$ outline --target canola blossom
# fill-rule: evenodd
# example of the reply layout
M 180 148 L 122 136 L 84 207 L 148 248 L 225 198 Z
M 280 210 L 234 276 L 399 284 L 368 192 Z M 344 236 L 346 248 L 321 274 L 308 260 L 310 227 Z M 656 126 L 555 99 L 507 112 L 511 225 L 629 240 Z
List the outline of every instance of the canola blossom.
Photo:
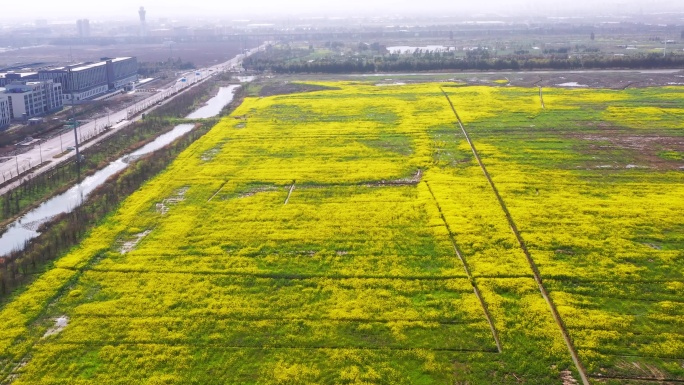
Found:
M 511 383 L 557 384 L 586 374 L 590 383 L 621 383 L 626 378 L 684 380 L 684 219 L 684 174 L 681 170 L 684 88 L 674 87 L 620 90 L 545 89 L 542 109 L 537 88 L 457 86 L 435 83 L 380 87 L 360 82 L 325 82 L 323 91 L 245 99 L 243 104 L 180 155 L 166 170 L 145 184 L 53 266 L 0 307 L 0 379 L 16 384 L 212 384 L 378 384 Z M 491 179 L 490 185 L 460 128 L 445 93 L 453 103 Z M 542 295 L 526 252 L 531 258 L 561 319 L 558 323 Z M 575 365 L 561 331 L 565 329 L 582 367 Z M 526 249 L 511 230 L 512 220 Z M 55 330 L 57 318 L 66 324 Z

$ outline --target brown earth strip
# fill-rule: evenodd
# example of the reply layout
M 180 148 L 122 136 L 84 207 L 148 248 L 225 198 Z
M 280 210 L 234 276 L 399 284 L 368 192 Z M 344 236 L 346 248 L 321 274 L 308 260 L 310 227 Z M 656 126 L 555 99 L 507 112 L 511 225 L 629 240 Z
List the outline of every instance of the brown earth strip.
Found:
M 584 385 L 590 385 L 586 371 L 581 361 L 567 329 L 556 307 L 543 283 L 540 272 L 527 248 L 526 244 L 522 238 L 512 217 L 480 157 L 465 128 L 451 100 L 446 92 L 440 88 L 446 98 L 471 149 L 473 154 L 490 185 L 498 201 L 521 248 L 525 255 L 529 265 L 533 272 L 534 278 L 544 299 L 547 303 L 556 322 L 559 327 L 564 340 L 573 360 Z
M 486 318 L 488 322 L 499 353 L 503 352 L 499 336 L 485 301 L 483 299 L 480 291 L 471 273 L 470 268 L 457 245 L 452 231 L 432 190 L 428 182 L 424 181 L 427 186 L 440 214 L 440 216 L 449 234 L 449 238 L 452 244 L 454 250 L 457 256 L 463 265 L 464 269 L 473 288 L 474 292 L 482 307 Z

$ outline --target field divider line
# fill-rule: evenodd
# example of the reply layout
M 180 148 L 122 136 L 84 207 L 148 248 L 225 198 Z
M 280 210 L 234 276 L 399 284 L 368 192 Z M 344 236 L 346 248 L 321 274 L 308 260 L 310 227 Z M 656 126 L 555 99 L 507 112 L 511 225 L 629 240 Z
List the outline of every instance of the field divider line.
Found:
M 676 282 L 684 283 L 684 278 L 660 279 L 621 279 L 617 278 L 613 279 L 585 278 L 580 278 L 562 275 L 558 275 L 556 276 L 551 276 L 549 279 L 566 283 L 580 284 L 599 283 L 609 283 L 632 284 L 652 284 Z
M 289 201 L 291 195 L 295 188 L 296 181 L 293 181 L 293 182 L 289 190 L 288 194 L 284 203 L 285 206 Z
M 107 341 L 67 341 L 53 340 L 49 342 L 54 345 L 71 346 L 157 346 L 185 346 L 236 349 L 269 350 L 346 350 L 350 349 L 354 350 L 377 351 L 395 351 L 412 352 L 418 349 L 440 352 L 469 353 L 487 353 L 498 354 L 495 349 L 442 348 L 408 347 L 370 346 L 304 346 L 266 345 L 257 346 L 251 345 L 237 345 L 214 343 L 193 343 L 169 341 L 167 342 L 143 341 L 127 341 L 123 340 Z
M 381 280 L 431 281 L 458 280 L 460 279 L 467 280 L 467 276 L 454 275 L 436 276 L 397 276 L 375 275 L 349 275 L 301 274 L 269 273 L 230 271 L 193 271 L 159 270 L 125 269 L 107 268 L 103 269 L 94 267 L 89 269 L 89 271 L 101 273 L 142 274 L 150 274 L 197 275 L 236 276 L 272 279 L 298 280 L 319 279 L 358 279 Z M 74 267 L 66 266 L 59 268 L 65 270 L 80 271 L 81 267 Z M 508 278 L 524 278 L 529 276 L 514 276 Z
M 663 299 L 656 299 L 640 298 L 636 296 L 615 296 L 599 294 L 595 295 L 588 295 L 569 291 L 560 289 L 565 293 L 570 294 L 574 296 L 579 296 L 600 299 L 610 299 L 624 301 L 638 302 L 659 303 L 663 301 Z M 682 304 L 682 307 L 684 307 L 684 299 L 673 299 L 671 298 L 666 301 L 675 304 Z M 634 315 L 643 314 L 640 312 L 633 312 L 631 313 L 621 313 L 624 314 L 630 314 Z M 615 281 L 613 282 L 617 283 L 620 281 Z
M 395 322 L 419 323 L 428 322 L 448 326 L 465 326 L 476 325 L 482 322 L 482 319 L 454 321 L 453 319 L 439 318 L 410 318 L 406 319 L 398 318 L 341 318 L 319 317 L 258 316 L 205 313 L 194 313 L 193 315 L 179 316 L 164 316 L 158 313 L 132 314 L 103 314 L 81 313 L 73 313 L 73 316 L 83 320 L 95 319 L 100 320 L 143 319 L 151 319 L 156 322 L 162 319 L 166 319 L 175 321 L 194 320 L 198 319 L 203 320 L 209 319 L 242 322 L 278 321 L 287 322 L 300 321 L 309 322 L 354 323 L 370 323 L 383 324 Z
M 207 201 L 208 202 L 210 202 L 225 186 L 228 182 L 228 180 L 227 180 L 223 182 L 219 188 Z
M 541 274 L 526 245 L 507 207 L 481 159 L 463 124 L 461 119 L 447 93 L 440 87 L 442 92 L 446 98 L 455 116 L 463 134 L 469 145 L 484 175 L 488 181 L 506 217 L 510 227 L 527 259 L 529 265 L 532 270 L 534 277 L 542 296 L 546 302 L 556 322 L 560 329 L 562 336 L 571 355 L 573 361 L 584 385 L 590 385 L 585 367 L 583 365 L 563 320 L 542 281 Z
M 596 379 L 615 380 L 613 379 L 622 380 L 627 380 L 647 382 L 662 383 L 668 384 L 675 383 L 684 383 L 684 379 L 665 379 L 646 377 L 619 376 L 607 375 L 597 375 L 591 374 L 590 377 Z
M 632 359 L 637 358 L 652 358 L 666 360 L 684 360 L 684 356 L 679 357 L 675 356 L 663 356 L 648 354 L 628 354 L 616 352 L 611 353 L 609 352 L 604 353 L 595 348 L 587 348 L 587 350 L 592 350 L 597 352 L 606 356 L 615 357 L 628 358 Z
M 461 262 L 470 282 L 475 294 L 479 301 L 483 310 L 485 317 L 487 320 L 498 351 L 500 353 L 502 353 L 502 348 L 498 332 L 493 321 L 486 303 L 483 298 L 479 289 L 471 273 L 470 268 L 462 254 L 455 240 L 454 234 L 451 229 L 447 221 L 436 197 L 432 189 L 427 181 L 424 181 L 438 209 L 441 218 L 448 232 L 450 241 L 455 252 L 455 253 Z

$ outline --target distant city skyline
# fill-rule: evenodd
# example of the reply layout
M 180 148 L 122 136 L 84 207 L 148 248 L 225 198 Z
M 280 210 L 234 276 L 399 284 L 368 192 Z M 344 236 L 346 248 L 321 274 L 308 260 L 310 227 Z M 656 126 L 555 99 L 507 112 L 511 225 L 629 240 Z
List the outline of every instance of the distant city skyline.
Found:
M 560 16 L 571 13 L 592 13 L 616 14 L 667 12 L 683 12 L 678 0 L 619 0 L 604 2 L 577 0 L 570 2 L 534 0 L 484 0 L 468 3 L 439 0 L 378 0 L 372 1 L 350 0 L 323 5 L 320 1 L 308 0 L 291 0 L 287 2 L 272 0 L 254 0 L 247 2 L 222 2 L 175 0 L 121 0 L 114 2 L 97 2 L 81 0 L 55 1 L 38 0 L 28 7 L 18 2 L 10 2 L 4 5 L 3 10 L 15 20 L 29 21 L 42 19 L 63 21 L 80 19 L 103 20 L 124 20 L 129 19 L 133 22 L 138 21 L 138 11 L 141 6 L 145 7 L 148 21 L 153 21 L 163 18 L 175 18 L 180 19 L 195 18 L 222 19 L 229 20 L 239 18 L 258 18 L 308 16 L 332 17 L 337 16 L 391 16 L 395 15 L 446 16 L 472 15 L 479 13 L 485 13 L 493 15 L 537 15 Z

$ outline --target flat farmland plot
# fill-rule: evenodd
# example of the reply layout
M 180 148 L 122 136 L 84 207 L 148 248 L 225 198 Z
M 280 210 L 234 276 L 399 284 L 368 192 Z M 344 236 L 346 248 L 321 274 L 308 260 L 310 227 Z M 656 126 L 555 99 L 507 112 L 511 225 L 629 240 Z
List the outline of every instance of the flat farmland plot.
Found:
M 467 129 L 536 263 L 592 381 L 599 383 L 637 383 L 641 381 L 681 381 L 684 377 L 684 344 L 682 303 L 684 268 L 684 178 L 682 156 L 684 152 L 684 124 L 681 119 L 684 96 L 683 88 L 621 90 L 544 90 L 545 109 L 534 111 L 514 102 L 508 110 L 494 118 L 463 115 Z M 451 99 L 466 112 L 479 96 L 488 101 L 485 105 L 507 102 L 514 89 L 492 94 L 489 90 L 475 98 L 452 91 Z
M 0 309 L 0 375 L 12 384 L 111 383 L 389 384 L 592 383 L 656 380 L 684 380 L 681 296 L 683 280 L 684 181 L 680 170 L 683 130 L 679 113 L 684 95 L 680 88 L 615 91 L 544 89 L 545 109 L 541 106 L 538 88 L 449 87 L 448 83 L 380 87 L 364 83 L 326 83 L 315 92 L 247 99 L 239 108 L 181 154 L 174 163 L 129 198 L 73 250 Z M 451 101 L 464 125 L 461 130 Z

